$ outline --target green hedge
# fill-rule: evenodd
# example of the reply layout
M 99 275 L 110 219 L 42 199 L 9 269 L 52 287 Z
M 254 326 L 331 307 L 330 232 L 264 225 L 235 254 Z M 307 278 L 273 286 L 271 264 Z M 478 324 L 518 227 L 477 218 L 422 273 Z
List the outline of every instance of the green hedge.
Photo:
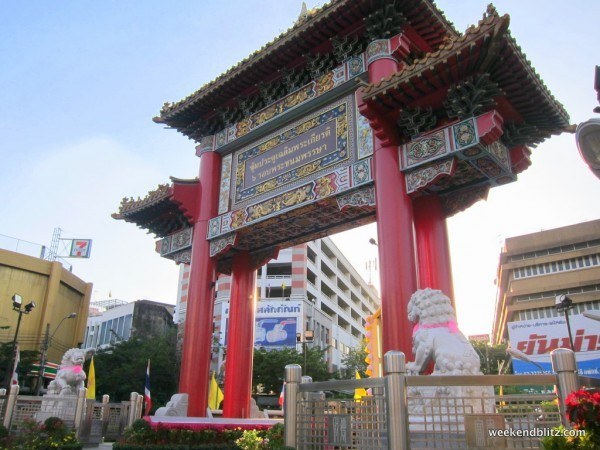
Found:
M 143 445 L 123 443 L 115 443 L 113 446 L 113 450 L 148 450 L 146 449 L 155 450 L 225 450 L 239 450 L 239 447 L 233 444 L 204 444 L 187 446 L 189 445 L 172 445 L 168 444 L 156 445 Z
M 160 425 L 155 428 L 151 427 L 149 423 L 142 419 L 136 421 L 126 431 L 122 439 L 113 445 L 113 450 L 139 450 L 143 449 L 180 450 L 239 450 L 258 440 L 270 450 L 291 450 L 284 446 L 284 429 L 283 424 L 276 424 L 268 428 L 259 429 L 243 430 L 239 427 L 233 428 L 226 428 L 191 430 L 165 427 Z M 252 442 L 247 442 L 248 438 Z
M 49 446 L 41 446 L 36 449 L 39 450 L 82 450 L 83 447 L 82 444 L 76 443 L 68 443 L 70 444 L 66 444 L 56 447 L 58 446 L 47 445 Z

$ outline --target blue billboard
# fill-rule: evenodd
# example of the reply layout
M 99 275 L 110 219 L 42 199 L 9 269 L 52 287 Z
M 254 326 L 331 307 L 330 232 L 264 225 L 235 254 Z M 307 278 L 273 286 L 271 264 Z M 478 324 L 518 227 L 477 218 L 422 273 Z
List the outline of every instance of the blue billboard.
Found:
M 269 317 L 267 318 L 257 318 L 255 324 L 255 335 L 254 344 L 256 348 L 260 348 L 275 349 L 287 347 L 296 348 L 297 317 Z
M 582 359 L 583 354 L 577 353 L 576 355 L 578 371 L 580 375 L 596 378 L 600 378 L 600 359 L 596 358 L 592 359 Z M 541 374 L 542 372 L 539 367 L 529 362 L 521 361 L 513 358 L 513 372 L 516 374 Z M 549 374 L 553 373 L 551 363 L 552 362 L 540 360 L 535 362 L 543 368 L 543 374 Z

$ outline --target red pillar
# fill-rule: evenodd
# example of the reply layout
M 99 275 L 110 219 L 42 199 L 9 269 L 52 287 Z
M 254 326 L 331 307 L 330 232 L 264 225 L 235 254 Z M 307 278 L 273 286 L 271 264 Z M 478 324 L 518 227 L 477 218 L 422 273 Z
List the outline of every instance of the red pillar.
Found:
M 453 301 L 454 297 L 453 288 L 450 255 L 446 222 L 439 196 L 434 195 L 421 197 L 413 202 L 415 232 L 418 263 L 418 277 L 420 289 L 427 288 L 439 289 Z
M 232 281 L 229 312 L 229 322 L 227 336 L 227 349 L 225 367 L 225 377 L 223 411 L 223 416 L 230 418 L 250 418 L 250 412 L 254 341 L 256 273 L 254 269 L 248 252 L 240 252 L 233 257 L 232 268 Z
M 407 317 L 407 305 L 411 296 L 417 288 L 414 247 L 412 203 L 406 192 L 404 174 L 400 172 L 398 147 L 390 142 L 391 137 L 375 130 L 374 143 L 374 172 L 377 212 L 378 249 L 380 264 L 380 278 L 382 313 L 382 341 L 383 353 L 392 350 L 399 350 L 405 353 L 408 359 L 412 359 L 412 326 Z M 389 56 L 373 61 L 369 66 L 369 81 L 375 83 L 397 71 L 398 63 Z
M 208 221 L 217 215 L 219 191 L 221 156 L 215 152 L 206 152 L 201 155 L 199 181 L 199 204 L 194 225 L 186 317 L 179 386 L 179 392 L 188 394 L 188 416 L 193 417 L 206 417 L 213 328 L 214 296 L 214 283 L 216 279 L 216 264 L 210 257 L 209 243 L 206 238 Z

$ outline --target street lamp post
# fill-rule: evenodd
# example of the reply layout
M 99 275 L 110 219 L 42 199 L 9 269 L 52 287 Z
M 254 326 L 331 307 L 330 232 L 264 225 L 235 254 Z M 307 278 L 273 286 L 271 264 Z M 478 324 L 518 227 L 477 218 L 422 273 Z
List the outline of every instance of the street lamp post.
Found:
M 529 363 L 539 368 L 543 375 L 544 371 L 544 368 L 538 363 L 532 360 L 524 353 L 516 349 L 511 348 L 507 348 L 506 352 L 513 358 L 516 359 Z
M 61 320 L 58 325 L 55 329 L 51 336 L 50 333 L 50 324 L 48 323 L 46 327 L 46 331 L 45 338 L 42 344 L 40 351 L 40 366 L 38 370 L 38 376 L 36 390 L 36 395 L 39 396 L 41 392 L 43 382 L 43 378 L 45 373 L 45 365 L 47 361 L 47 352 L 49 348 L 51 342 L 54 336 L 64 321 L 64 320 L 69 319 L 75 318 L 77 315 L 74 311 Z
M 489 344 L 488 342 L 484 342 L 485 346 L 485 354 L 481 353 L 481 351 L 477 349 L 475 345 L 473 345 L 473 348 L 480 357 L 481 360 L 482 358 L 485 362 L 486 371 L 485 374 L 490 374 L 490 361 L 489 348 Z
M 556 309 L 559 313 L 564 312 L 569 338 L 570 347 L 572 351 L 575 351 L 573 343 L 573 339 L 570 324 L 569 316 L 569 312 L 573 307 L 573 302 L 570 298 L 565 295 L 560 295 L 556 297 L 556 301 L 555 305 Z
M 33 300 L 22 308 L 22 297 L 18 294 L 14 294 L 12 297 L 13 306 L 13 310 L 19 313 L 16 328 L 12 345 L 12 352 L 7 372 L 7 386 L 10 387 L 10 382 L 15 362 L 16 350 L 18 335 L 23 314 L 29 314 L 33 309 L 36 305 Z
M 304 339 L 301 340 L 302 337 L 300 333 L 297 333 L 297 343 L 303 344 L 302 345 L 304 362 L 303 367 L 303 375 L 307 375 L 307 350 L 306 345 L 313 342 L 314 338 L 314 330 L 305 330 L 304 335 Z

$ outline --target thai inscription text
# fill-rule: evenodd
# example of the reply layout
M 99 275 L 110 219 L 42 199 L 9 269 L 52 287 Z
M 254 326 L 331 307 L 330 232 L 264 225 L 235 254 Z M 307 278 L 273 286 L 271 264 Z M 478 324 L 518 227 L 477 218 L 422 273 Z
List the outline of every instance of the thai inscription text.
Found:
M 331 120 L 293 138 L 264 152 L 245 162 L 244 173 L 244 187 L 248 188 L 258 185 L 283 173 L 287 172 L 314 161 L 336 151 L 336 120 Z
M 569 348 L 570 345 L 568 336 L 560 337 L 553 337 L 549 338 L 547 334 L 541 334 L 533 333 L 529 335 L 528 340 L 517 342 L 516 348 L 528 355 L 541 355 L 546 354 L 557 348 Z M 600 335 L 593 332 L 587 334 L 585 329 L 576 329 L 574 335 L 573 351 L 578 352 L 593 351 L 600 350 Z

